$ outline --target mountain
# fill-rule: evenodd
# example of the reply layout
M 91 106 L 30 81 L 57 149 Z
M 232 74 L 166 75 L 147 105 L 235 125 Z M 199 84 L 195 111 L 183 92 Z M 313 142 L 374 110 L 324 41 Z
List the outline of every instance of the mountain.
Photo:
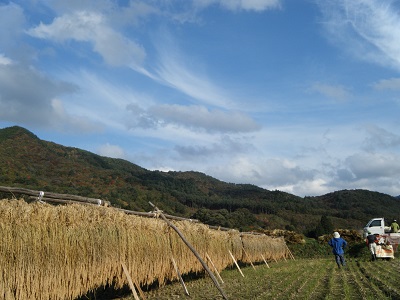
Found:
M 168 213 L 186 217 L 196 218 L 208 224 L 249 230 L 261 228 L 268 229 L 288 229 L 307 234 L 313 231 L 319 223 L 323 215 L 329 217 L 336 228 L 360 229 L 370 218 L 383 216 L 388 219 L 399 218 L 400 199 L 381 193 L 364 190 L 343 190 L 316 197 L 300 197 L 280 191 L 271 191 L 249 184 L 236 184 L 223 182 L 205 174 L 197 172 L 172 172 L 150 171 L 128 161 L 100 156 L 77 148 L 63 146 L 52 142 L 41 140 L 31 132 L 21 127 L 15 126 L 0 129 L 0 185 L 26 188 L 58 193 L 65 193 L 108 200 L 114 206 L 137 211 L 151 211 L 149 201 L 155 203 L 159 208 Z M 11 197 L 3 192 L 2 197 Z

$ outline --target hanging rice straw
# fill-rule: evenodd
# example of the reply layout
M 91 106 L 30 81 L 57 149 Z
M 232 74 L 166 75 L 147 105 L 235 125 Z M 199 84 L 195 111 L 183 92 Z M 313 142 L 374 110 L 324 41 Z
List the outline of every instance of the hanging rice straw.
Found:
M 123 262 L 140 293 L 140 286 L 147 286 L 157 283 L 161 286 L 178 278 L 171 261 L 171 255 L 178 261 L 181 274 L 204 272 L 202 265 L 192 252 L 166 222 L 160 219 L 131 215 L 105 206 L 74 204 L 54 206 L 49 204 L 36 202 L 29 204 L 22 200 L 0 200 L 0 265 L 3 270 L 0 274 L 0 298 L 6 300 L 24 299 L 29 300 L 53 300 L 75 299 L 108 284 L 118 289 L 130 284 L 121 262 Z M 208 255 L 213 258 L 213 264 L 219 272 L 239 261 L 246 263 L 260 261 L 261 254 L 272 260 L 283 259 L 288 253 L 284 240 L 263 235 L 241 235 L 237 230 L 223 231 L 214 230 L 203 224 L 182 220 L 174 220 L 170 222 L 183 235 L 201 257 Z

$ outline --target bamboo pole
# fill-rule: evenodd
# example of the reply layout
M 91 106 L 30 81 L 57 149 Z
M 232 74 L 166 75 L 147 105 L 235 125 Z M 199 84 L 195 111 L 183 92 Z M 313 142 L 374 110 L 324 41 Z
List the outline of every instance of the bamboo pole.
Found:
M 156 212 L 171 228 L 175 230 L 182 240 L 188 247 L 196 257 L 210 276 L 215 285 L 220 292 L 224 299 L 228 300 L 227 296 L 226 296 L 224 291 L 223 291 L 215 277 L 204 261 L 193 247 L 186 239 L 176 226 L 167 219 L 164 215 L 153 203 L 149 202 L 150 205 L 154 208 Z
M 245 277 L 240 268 L 236 260 L 230 250 L 228 250 L 230 255 L 239 271 L 241 273 L 242 277 Z
M 142 212 L 127 210 L 128 209 L 113 208 L 116 210 L 129 214 L 147 217 L 157 217 L 157 214 L 153 212 Z M 195 219 L 189 219 L 181 217 L 171 215 L 167 214 L 164 214 L 164 215 L 167 219 L 171 219 L 179 221 L 187 221 L 197 223 L 199 223 L 199 220 Z
M 134 296 L 135 300 L 140 300 L 138 295 L 135 289 L 134 283 L 133 282 L 131 276 L 130 276 L 126 266 L 123 262 L 121 262 L 123 269 L 124 272 L 126 276 L 131 290 Z
M 250 256 L 249 256 L 243 246 L 243 251 L 249 260 L 251 265 L 255 271 L 255 267 L 252 262 Z
M 215 272 L 222 283 L 224 284 L 224 282 L 217 269 L 213 262 L 207 253 L 206 252 L 206 257 L 210 262 L 213 267 Z
M 43 197 L 41 197 L 39 201 L 38 197 L 30 196 L 29 195 L 29 199 L 35 200 L 35 199 L 42 203 L 46 203 L 48 202 L 52 203 L 69 204 L 76 204 L 89 205 L 93 205 L 93 203 L 90 203 L 79 201 L 70 200 L 53 198 Z
M 262 258 L 265 263 L 266 264 L 269 269 L 270 267 L 267 262 L 262 253 L 261 254 Z
M 14 193 L 28 195 L 30 199 L 45 202 L 67 204 L 71 204 L 75 203 L 80 204 L 91 204 L 110 207 L 111 203 L 105 200 L 85 197 L 80 196 L 76 195 L 65 194 L 61 194 L 32 190 L 23 188 L 13 187 L 0 186 L 0 191 L 9 192 L 15 197 Z M 114 207 L 113 209 L 129 214 L 141 216 L 146 217 L 156 217 L 156 214 L 153 212 L 140 212 L 117 208 Z M 164 214 L 166 218 L 175 220 L 190 221 L 190 222 L 199 223 L 199 220 L 195 219 L 190 219 L 171 215 L 167 214 Z M 221 228 L 221 230 L 228 231 L 233 229 L 225 228 Z M 209 226 L 210 228 L 213 226 Z
M 140 298 L 141 296 L 143 300 L 146 300 L 146 297 L 141 288 L 139 284 L 136 279 L 137 278 L 133 279 L 134 284 L 140 295 Z
M 289 253 L 290 257 L 294 260 L 295 260 L 295 258 L 291 251 L 287 245 L 286 243 L 286 247 Z
M 207 225 L 210 229 L 212 229 L 220 231 L 228 231 L 235 230 L 235 229 L 223 227 L 219 226 Z
M 89 203 L 104 206 L 109 206 L 110 202 L 109 201 L 105 201 L 101 199 L 98 199 L 67 194 L 63 194 L 48 192 L 39 191 L 22 188 L 14 187 L 10 187 L 0 186 L 0 191 L 7 192 L 25 194 L 31 196 L 42 197 L 44 196 L 48 198 L 60 199 L 67 200 L 72 200 Z
M 187 288 L 185 283 L 177 266 L 175 259 L 171 255 L 171 260 L 173 264 L 175 270 L 177 274 L 182 286 L 184 289 L 185 294 L 188 296 L 190 296 L 190 295 Z

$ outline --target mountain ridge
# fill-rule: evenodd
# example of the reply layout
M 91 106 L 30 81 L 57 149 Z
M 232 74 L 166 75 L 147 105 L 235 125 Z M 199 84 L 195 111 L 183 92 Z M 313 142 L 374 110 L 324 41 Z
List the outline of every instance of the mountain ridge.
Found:
M 196 217 L 209 224 L 227 227 L 239 227 L 243 229 L 273 229 L 277 228 L 294 230 L 306 234 L 311 232 L 316 227 L 322 216 L 330 216 L 335 227 L 358 229 L 372 217 L 383 216 L 388 219 L 399 218 L 396 212 L 400 211 L 400 202 L 398 198 L 378 192 L 363 190 L 345 190 L 332 192 L 324 195 L 311 197 L 301 197 L 280 191 L 270 191 L 254 185 L 227 183 L 200 172 L 193 171 L 181 172 L 172 172 L 150 171 L 125 160 L 106 157 L 73 147 L 68 147 L 42 140 L 27 129 L 17 126 L 0 129 L 0 185 L 15 186 L 60 193 L 66 193 L 108 200 L 115 206 L 138 211 L 150 210 L 149 201 L 155 203 L 166 212 L 186 217 Z

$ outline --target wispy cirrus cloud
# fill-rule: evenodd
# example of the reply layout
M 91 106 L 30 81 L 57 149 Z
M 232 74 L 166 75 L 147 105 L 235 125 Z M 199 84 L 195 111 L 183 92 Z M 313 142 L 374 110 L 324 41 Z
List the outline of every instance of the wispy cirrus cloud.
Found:
M 173 88 L 194 99 L 194 101 L 203 103 L 209 105 L 226 108 L 232 105 L 233 102 L 226 91 L 211 81 L 208 76 L 201 72 L 201 68 L 189 68 L 185 62 L 188 60 L 185 56 L 181 54 L 177 46 L 169 47 L 167 46 L 173 41 L 169 41 L 164 44 L 163 49 L 160 49 L 159 56 L 160 60 L 159 65 L 156 69 L 156 76 L 160 82 Z
M 282 0 L 196 0 L 198 1 L 193 1 L 196 6 L 203 7 L 217 4 L 224 8 L 234 11 L 242 10 L 255 11 L 263 11 L 269 9 L 280 8 Z
M 398 42 L 400 39 L 400 20 L 399 9 L 392 1 L 370 0 L 361 1 L 345 0 L 321 0 L 317 2 L 323 13 L 323 17 L 322 22 L 329 33 L 329 37 L 337 44 L 346 51 L 352 53 L 355 57 L 375 63 L 400 69 L 400 45 Z

